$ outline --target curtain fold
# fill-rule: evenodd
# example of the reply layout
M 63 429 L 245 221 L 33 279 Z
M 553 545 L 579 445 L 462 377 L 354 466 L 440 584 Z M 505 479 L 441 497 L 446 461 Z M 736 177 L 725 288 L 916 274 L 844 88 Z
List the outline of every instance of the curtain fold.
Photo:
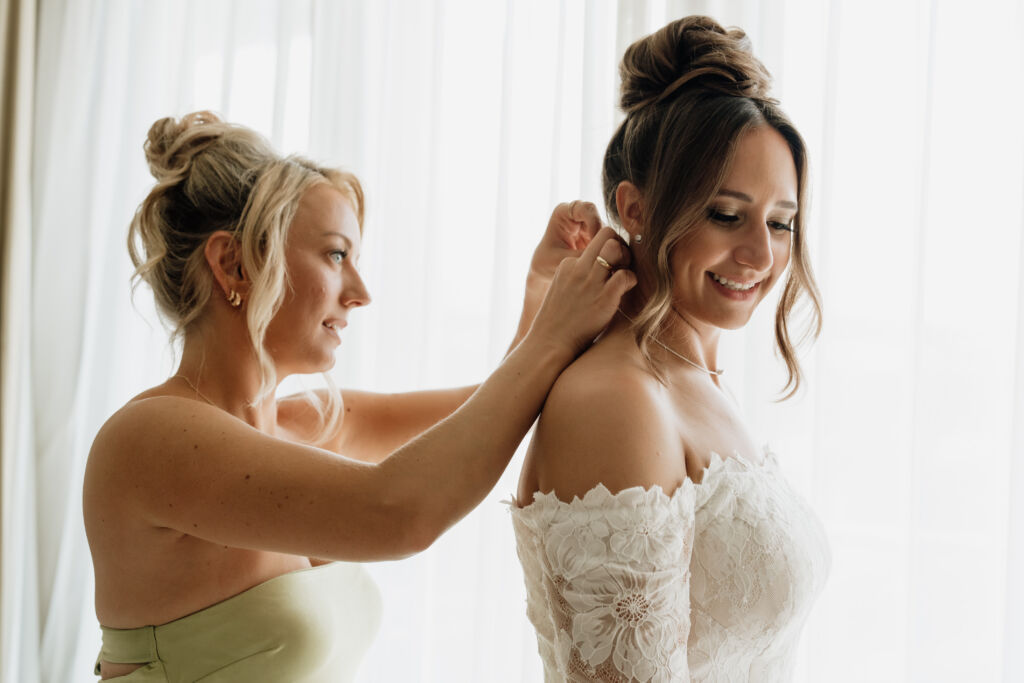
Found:
M 166 378 L 174 358 L 145 287 L 131 301 L 125 235 L 130 217 L 151 183 L 140 146 L 155 119 L 208 108 L 263 132 L 283 152 L 298 152 L 357 172 L 368 194 L 362 268 L 374 300 L 348 327 L 334 374 L 339 385 L 387 392 L 479 382 L 499 360 L 514 332 L 529 257 L 555 203 L 580 198 L 601 205 L 600 160 L 619 117 L 616 64 L 627 44 L 674 18 L 699 11 L 744 28 L 775 78 L 776 93 L 807 139 L 813 172 L 808 241 L 825 298 L 825 333 L 804 357 L 808 386 L 793 402 L 772 404 L 784 376 L 771 347 L 772 310 L 767 301 L 745 330 L 724 337 L 721 361 L 754 434 L 773 443 L 787 476 L 823 516 L 833 545 L 834 572 L 805 632 L 798 681 L 1017 681 L 1024 670 L 1017 644 L 1024 633 L 1024 524 L 1020 523 L 1024 465 L 1024 132 L 1014 118 L 1024 102 L 1012 83 L 1024 46 L 963 29 L 962 14 L 943 0 L 876 2 L 792 0 L 779 7 L 749 0 L 560 0 L 556 2 L 257 0 L 2 0 L 3 88 L 0 129 L 2 467 L 0 482 L 0 679 L 87 682 L 100 636 L 92 610 L 92 574 L 80 513 L 82 471 L 91 440 L 104 420 L 135 393 Z M 515 489 L 521 454 L 483 505 L 415 559 L 370 566 L 386 601 L 383 627 L 360 674 L 363 681 L 536 681 L 541 675 L 509 521 L 500 501 Z M 970 11 L 985 25 L 1024 28 L 1020 1 L 981 0 Z M 982 66 L 963 59 L 964 54 L 985 55 Z
M 32 158 L 37 6 L 33 0 L 3 0 L 0 4 L 0 33 L 2 37 L 0 109 L 0 421 L 0 567 L 0 680 L 37 680 L 39 676 L 38 644 L 39 628 L 36 538 L 33 458 L 32 389 L 29 372 L 31 310 L 30 306 L 32 203 Z

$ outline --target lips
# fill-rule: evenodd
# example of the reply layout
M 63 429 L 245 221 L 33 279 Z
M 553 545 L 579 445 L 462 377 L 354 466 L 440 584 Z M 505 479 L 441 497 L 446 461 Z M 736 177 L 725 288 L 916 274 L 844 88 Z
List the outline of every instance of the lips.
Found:
M 322 326 L 326 329 L 340 342 L 340 336 L 341 330 L 348 324 L 343 320 L 329 320 L 322 323 Z
M 725 277 L 709 271 L 711 278 L 720 284 L 733 291 L 747 291 L 758 285 L 760 281 L 751 281 L 749 282 L 735 281 Z
M 740 282 L 728 279 L 709 271 L 708 277 L 716 291 L 733 300 L 744 301 L 752 297 L 759 289 L 763 281 Z

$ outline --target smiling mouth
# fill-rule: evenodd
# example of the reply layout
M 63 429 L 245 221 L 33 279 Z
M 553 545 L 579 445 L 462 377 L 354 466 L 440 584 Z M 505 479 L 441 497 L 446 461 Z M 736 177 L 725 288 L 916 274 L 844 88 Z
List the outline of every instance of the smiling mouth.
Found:
M 325 322 L 321 325 L 332 333 L 336 337 L 340 340 L 340 336 L 341 330 L 345 325 L 345 323 L 331 323 Z
M 756 287 L 760 284 L 760 281 L 756 281 L 744 283 L 731 280 L 710 271 L 708 271 L 709 275 L 715 282 L 732 291 L 739 292 L 748 292 Z

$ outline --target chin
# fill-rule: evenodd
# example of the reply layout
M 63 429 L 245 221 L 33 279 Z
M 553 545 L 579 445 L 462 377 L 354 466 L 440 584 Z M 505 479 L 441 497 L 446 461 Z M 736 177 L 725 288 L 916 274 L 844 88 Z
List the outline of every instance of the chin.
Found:
M 725 330 L 737 330 L 741 329 L 747 325 L 752 317 L 756 307 L 752 307 L 748 312 L 744 313 L 733 312 L 731 315 L 728 314 L 709 319 L 709 322 L 717 328 Z
M 336 359 L 333 353 L 325 355 L 321 355 L 316 358 L 312 358 L 308 357 L 295 359 L 291 362 L 287 364 L 288 369 L 287 375 L 305 375 L 316 374 L 329 371 L 336 365 Z
M 311 363 L 312 369 L 308 370 L 306 374 L 311 374 L 330 371 L 336 365 L 336 359 L 333 353 L 331 353 L 325 358 L 320 359 L 320 362 L 315 363 Z
M 746 326 L 750 319 L 750 315 L 740 320 L 735 318 L 731 318 L 713 321 L 712 324 L 719 329 L 733 331 L 741 329 Z

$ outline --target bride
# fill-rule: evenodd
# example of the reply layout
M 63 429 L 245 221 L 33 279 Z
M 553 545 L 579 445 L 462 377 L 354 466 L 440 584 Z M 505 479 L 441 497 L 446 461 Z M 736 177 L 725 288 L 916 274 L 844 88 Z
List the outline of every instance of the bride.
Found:
M 807 165 L 804 142 L 768 92 L 770 75 L 752 53 L 745 33 L 697 16 L 679 20 L 629 46 L 620 68 L 625 119 L 608 145 L 602 173 L 607 212 L 631 237 L 633 267 L 640 281 L 603 337 L 559 377 L 547 400 L 522 472 L 513 521 L 527 588 L 529 617 L 536 630 L 547 681 L 785 681 L 791 678 L 800 629 L 829 571 L 830 556 L 820 521 L 782 478 L 773 455 L 757 449 L 734 404 L 723 391 L 717 353 L 721 330 L 741 328 L 774 285 L 784 280 L 775 318 L 775 340 L 788 370 L 787 398 L 798 389 L 802 378 L 790 332 L 790 314 L 801 299 L 809 299 L 815 334 L 820 327 L 820 305 L 804 238 Z

